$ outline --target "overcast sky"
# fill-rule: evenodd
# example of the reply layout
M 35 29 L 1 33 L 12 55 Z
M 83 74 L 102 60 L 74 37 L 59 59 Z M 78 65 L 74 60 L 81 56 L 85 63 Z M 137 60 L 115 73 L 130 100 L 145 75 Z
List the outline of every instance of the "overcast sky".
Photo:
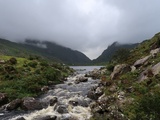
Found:
M 98 57 L 103 51 L 107 46 L 116 41 L 123 43 L 130 43 L 141 42 L 141 41 L 152 37 L 156 33 L 160 31 L 160 0 L 0 0 L 0 37 L 8 39 L 14 41 L 24 41 L 24 39 L 29 38 L 43 40 L 53 41 L 59 44 L 82 52 L 92 59 Z

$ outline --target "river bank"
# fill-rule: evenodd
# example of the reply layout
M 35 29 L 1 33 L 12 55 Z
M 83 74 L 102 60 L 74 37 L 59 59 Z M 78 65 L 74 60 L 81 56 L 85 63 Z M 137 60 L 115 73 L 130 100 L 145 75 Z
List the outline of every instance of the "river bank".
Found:
M 42 105 L 43 107 L 39 110 L 24 111 L 18 115 L 13 113 L 14 114 L 8 114 L 6 117 L 5 113 L 1 114 L 0 118 L 3 120 L 9 120 L 7 119 L 16 120 L 86 120 L 90 118 L 91 116 L 91 110 L 89 106 L 90 103 L 93 102 L 92 97 L 93 96 L 91 92 L 88 92 L 93 88 L 97 88 L 98 86 L 99 80 L 97 79 L 93 79 L 90 77 L 86 77 L 87 74 L 84 74 L 86 72 L 91 73 L 87 70 L 91 70 L 86 67 L 86 69 L 82 71 L 85 72 L 83 73 L 78 73 L 82 70 L 76 72 L 73 76 L 68 77 L 64 83 L 60 84 L 54 86 L 54 88 L 50 88 L 48 92 L 47 92 L 38 99 L 37 98 L 38 103 Z M 97 67 L 92 67 L 92 71 L 95 68 Z M 100 65 L 99 67 L 96 68 L 100 68 Z

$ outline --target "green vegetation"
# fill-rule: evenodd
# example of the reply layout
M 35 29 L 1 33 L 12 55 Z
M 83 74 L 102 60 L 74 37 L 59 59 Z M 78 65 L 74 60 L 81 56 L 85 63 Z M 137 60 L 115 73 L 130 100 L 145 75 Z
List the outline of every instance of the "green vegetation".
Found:
M 18 98 L 22 98 L 28 96 L 36 96 L 41 94 L 41 88 L 46 85 L 56 84 L 61 82 L 61 80 L 72 72 L 72 70 L 68 67 L 62 64 L 58 63 L 48 63 L 48 62 L 44 60 L 40 60 L 39 58 L 35 57 L 31 59 L 29 57 L 28 59 L 24 58 L 15 57 L 9 56 L 0 56 L 0 60 L 5 62 L 0 64 L 0 92 L 5 93 L 7 93 L 9 100 L 12 100 Z
M 37 60 L 37 56 L 39 59 L 40 57 L 43 58 L 47 59 L 49 61 L 54 61 L 63 63 L 73 65 L 85 65 L 91 62 L 91 60 L 86 56 L 82 53 L 81 52 L 70 49 L 56 44 L 51 42 L 46 42 L 48 41 L 41 42 L 37 40 L 26 40 L 23 44 L 21 43 L 16 43 L 8 41 L 9 40 L 0 39 L 0 55 L 4 55 L 20 57 L 27 57 L 31 60 L 36 58 Z M 38 48 L 37 44 L 40 45 L 41 45 L 41 47 L 39 46 Z M 45 47 L 42 47 L 43 46 Z
M 107 109 L 108 111 L 101 113 L 95 113 L 91 119 L 92 120 L 102 119 L 103 120 L 107 119 L 109 120 L 113 120 L 116 118 L 112 118 L 112 115 L 116 117 L 116 116 L 120 115 L 117 113 L 123 114 L 123 117 L 118 117 L 115 119 L 122 120 L 127 120 L 125 119 L 134 120 L 159 120 L 160 118 L 160 73 L 153 75 L 152 69 L 151 68 L 156 64 L 160 62 L 160 52 L 156 53 L 156 55 L 155 56 L 151 56 L 147 61 L 142 64 L 136 69 L 130 70 L 127 72 L 120 73 L 114 80 L 110 80 L 109 76 L 111 74 L 107 74 L 112 72 L 115 65 L 120 64 L 127 64 L 131 66 L 138 60 L 147 56 L 150 55 L 150 51 L 160 47 L 160 33 L 157 33 L 154 37 L 148 40 L 146 40 L 130 51 L 127 51 L 124 49 L 117 51 L 112 59 L 112 61 L 108 62 L 106 66 L 107 69 L 106 74 L 107 79 L 106 83 L 110 82 L 112 84 L 110 85 L 105 86 L 104 92 L 106 97 L 110 98 L 112 97 L 116 99 L 116 102 L 109 101 L 105 101 L 108 103 L 109 102 L 111 104 L 107 104 L 105 109 Z M 118 95 L 121 90 L 125 93 L 123 100 L 118 99 Z M 117 108 L 112 110 L 117 112 L 115 114 L 113 111 L 111 115 L 110 113 L 110 109 L 107 108 L 115 106 L 118 107 Z M 144 79 L 145 80 L 139 81 L 139 80 L 142 75 L 146 75 L 148 77 Z M 118 89 L 110 89 L 113 88 L 115 87 Z M 124 104 L 119 104 L 122 102 Z

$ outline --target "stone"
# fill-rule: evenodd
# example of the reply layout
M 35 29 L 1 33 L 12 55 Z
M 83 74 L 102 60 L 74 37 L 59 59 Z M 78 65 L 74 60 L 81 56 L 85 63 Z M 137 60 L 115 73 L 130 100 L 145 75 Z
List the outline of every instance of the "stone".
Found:
M 160 62 L 158 63 L 151 68 L 149 69 L 147 69 L 141 73 L 138 79 L 139 82 L 143 81 L 149 78 L 150 77 L 152 77 L 158 74 L 159 74 L 160 70 Z
M 23 117 L 20 117 L 15 120 L 27 120 Z
M 57 118 L 57 116 L 51 116 L 47 115 L 49 116 L 45 116 L 41 118 L 36 119 L 38 120 L 56 120 Z
M 78 101 L 70 100 L 69 103 L 70 104 L 74 106 L 77 106 L 78 105 Z
M 150 53 L 152 57 L 156 57 L 159 52 L 160 52 L 160 48 L 156 48 L 156 49 L 150 51 Z
M 75 80 L 76 85 L 77 84 L 81 82 L 87 82 L 88 80 L 88 78 L 86 77 L 80 76 L 82 77 L 77 77 L 79 78 Z
M 49 89 L 49 87 L 47 86 L 43 86 L 41 89 L 42 92 L 47 92 Z
M 86 77 L 92 77 L 94 79 L 99 79 L 101 74 L 101 71 L 95 68 L 93 71 L 88 72 L 85 76 Z
M 18 99 L 11 101 L 6 107 L 7 110 L 12 111 L 10 110 L 15 110 L 21 106 L 22 100 L 21 99 Z
M 151 68 L 153 75 L 155 75 L 159 74 L 160 70 L 160 62 L 158 63 Z
M 122 65 L 117 65 L 115 66 L 113 71 L 110 76 L 112 81 L 114 79 L 115 79 L 121 74 L 126 72 L 131 71 L 130 65 L 129 67 L 127 64 L 120 64 Z
M 135 66 L 137 68 L 144 64 L 151 56 L 152 55 L 149 55 L 145 57 L 136 61 L 133 66 Z
M 27 110 L 39 110 L 43 108 L 41 103 L 39 101 L 32 97 L 25 97 L 27 98 L 23 98 L 22 102 L 21 109 L 29 111 Z
M 61 105 L 57 107 L 57 112 L 61 114 L 68 113 L 68 111 L 65 105 Z
M 8 103 L 8 99 L 7 94 L 3 93 L 0 93 L 0 106 L 1 106 Z
M 56 102 L 57 104 L 58 100 L 58 99 L 59 98 L 55 97 L 51 99 L 50 102 L 50 106 L 54 106 Z

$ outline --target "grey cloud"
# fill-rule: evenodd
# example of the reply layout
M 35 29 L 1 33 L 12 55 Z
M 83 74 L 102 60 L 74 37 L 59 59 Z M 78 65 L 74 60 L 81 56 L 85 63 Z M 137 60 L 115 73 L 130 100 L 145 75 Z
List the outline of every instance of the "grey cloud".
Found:
M 159 32 L 160 10 L 159 6 L 160 2 L 157 0 L 149 1 L 151 0 L 136 0 L 132 1 L 124 0 L 119 1 L 117 0 L 0 0 L 0 37 L 4 37 L 13 41 L 22 41 L 27 38 L 53 41 L 59 44 L 73 49 L 80 50 L 91 58 L 95 58 L 100 55 L 103 50 L 107 48 L 107 46 L 115 41 L 118 41 L 122 43 L 129 42 L 131 43 L 138 42 L 151 37 L 157 32 Z

